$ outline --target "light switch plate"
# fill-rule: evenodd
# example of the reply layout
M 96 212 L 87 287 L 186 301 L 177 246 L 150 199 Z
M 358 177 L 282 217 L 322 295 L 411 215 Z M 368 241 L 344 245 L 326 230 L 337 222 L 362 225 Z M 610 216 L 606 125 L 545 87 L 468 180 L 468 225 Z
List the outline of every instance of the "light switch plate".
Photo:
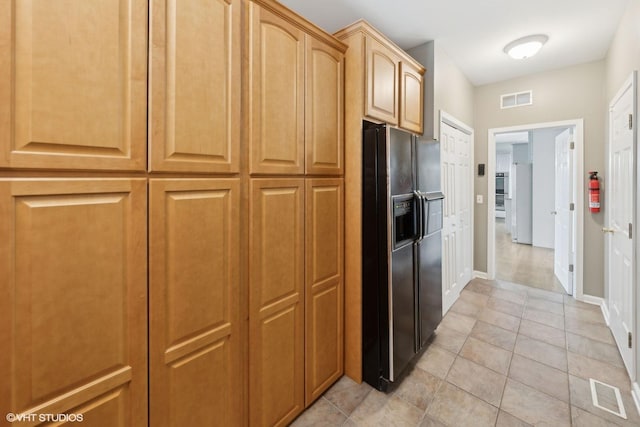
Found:
M 483 196 L 481 195 L 476 195 L 476 203 L 479 204 L 483 204 Z

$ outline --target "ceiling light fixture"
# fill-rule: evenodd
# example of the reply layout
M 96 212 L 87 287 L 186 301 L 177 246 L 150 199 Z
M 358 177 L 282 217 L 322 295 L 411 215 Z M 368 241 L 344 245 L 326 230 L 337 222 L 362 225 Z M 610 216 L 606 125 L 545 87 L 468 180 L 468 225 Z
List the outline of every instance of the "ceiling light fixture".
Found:
M 511 42 L 504 47 L 504 52 L 515 59 L 525 59 L 534 56 L 548 40 L 548 36 L 540 34 L 541 35 L 533 35 L 524 37 Z

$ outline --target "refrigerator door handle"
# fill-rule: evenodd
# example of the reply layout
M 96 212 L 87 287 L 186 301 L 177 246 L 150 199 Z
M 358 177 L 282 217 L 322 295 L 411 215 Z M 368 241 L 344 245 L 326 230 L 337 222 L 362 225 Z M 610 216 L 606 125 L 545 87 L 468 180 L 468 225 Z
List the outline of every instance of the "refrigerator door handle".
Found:
M 424 199 L 420 192 L 414 190 L 414 196 L 416 200 L 416 205 L 418 208 L 417 216 L 418 226 L 418 238 L 415 243 L 419 243 L 423 240 L 425 223 L 424 218 Z

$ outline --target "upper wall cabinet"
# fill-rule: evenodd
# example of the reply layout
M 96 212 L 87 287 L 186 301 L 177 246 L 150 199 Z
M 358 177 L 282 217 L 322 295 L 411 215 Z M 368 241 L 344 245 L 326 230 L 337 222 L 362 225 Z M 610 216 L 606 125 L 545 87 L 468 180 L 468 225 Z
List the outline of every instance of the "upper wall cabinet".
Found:
M 304 74 L 305 34 L 298 28 L 274 13 L 251 2 L 249 6 L 250 26 L 249 34 L 250 52 L 249 72 L 250 122 L 249 138 L 250 144 L 250 172 L 256 174 L 304 174 Z
M 212 173 L 237 173 L 239 169 L 240 105 L 240 49 L 240 0 L 153 0 L 151 25 L 150 122 L 150 145 L 149 166 L 151 171 L 174 171 Z
M 417 68 L 408 62 L 402 62 L 400 69 L 400 103 L 399 127 L 406 129 L 415 133 L 422 134 L 423 132 L 424 93 L 423 88 L 423 76 Z
M 367 85 L 366 96 L 365 114 L 369 116 L 394 125 L 398 125 L 398 110 L 399 58 L 387 47 L 380 43 L 375 38 L 367 38 L 366 43 L 366 56 L 367 60 L 366 73 L 366 83 Z
M 360 119 L 364 116 L 402 128 L 417 134 L 423 134 L 423 78 L 425 71 L 424 67 L 365 21 L 361 20 L 335 34 L 337 38 L 347 43 L 349 47 L 348 57 L 351 57 L 350 73 L 346 73 L 352 84 L 347 84 L 346 91 L 351 98 L 347 100 L 348 104 L 363 99 L 363 109 Z M 357 86 L 361 81 L 365 91 L 360 95 L 361 89 Z
M 148 7 L 146 0 L 74 0 L 52 1 L 5 1 L 0 8 L 0 146 L 0 167 L 23 168 L 125 170 L 144 170 L 146 166 L 147 38 Z
M 343 171 L 344 106 L 344 56 L 342 52 L 312 37 L 307 36 L 306 63 L 306 101 L 305 118 L 306 174 L 342 175 Z

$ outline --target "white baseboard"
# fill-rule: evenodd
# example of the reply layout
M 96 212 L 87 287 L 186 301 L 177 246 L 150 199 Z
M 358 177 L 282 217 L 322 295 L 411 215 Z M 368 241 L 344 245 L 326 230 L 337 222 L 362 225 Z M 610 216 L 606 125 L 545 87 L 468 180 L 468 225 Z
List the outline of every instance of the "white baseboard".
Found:
M 610 327 L 610 315 L 608 307 L 605 300 L 603 300 L 600 306 L 601 310 L 603 314 L 604 319 L 608 327 L 609 325 Z
M 577 298 L 579 300 L 586 303 L 600 306 L 604 303 L 604 299 L 603 298 L 590 295 L 583 294 Z
M 640 386 L 637 381 L 632 384 L 632 394 L 634 402 L 636 406 L 636 409 L 640 415 Z
M 473 274 L 473 278 L 478 278 L 488 280 L 488 274 L 485 272 L 479 271 L 475 271 L 474 269 Z

